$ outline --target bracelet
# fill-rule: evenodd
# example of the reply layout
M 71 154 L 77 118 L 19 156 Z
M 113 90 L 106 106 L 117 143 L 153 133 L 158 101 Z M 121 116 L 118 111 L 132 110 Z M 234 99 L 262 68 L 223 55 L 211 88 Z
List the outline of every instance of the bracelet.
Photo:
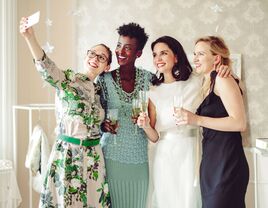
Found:
M 46 52 L 45 54 L 44 50 L 41 51 L 43 51 L 43 55 L 41 59 L 39 60 L 44 61 L 46 57 Z M 34 65 L 36 60 L 34 59 L 33 59 L 33 60 Z

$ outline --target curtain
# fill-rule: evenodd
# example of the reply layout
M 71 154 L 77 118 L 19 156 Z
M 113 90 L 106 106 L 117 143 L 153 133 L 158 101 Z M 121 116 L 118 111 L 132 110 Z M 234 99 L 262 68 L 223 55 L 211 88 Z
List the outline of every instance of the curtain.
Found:
M 16 75 L 17 51 L 17 36 L 18 32 L 17 13 L 17 0 L 0 0 L 0 60 L 0 125 L 0 159 L 6 159 L 10 160 L 14 162 L 13 154 L 12 131 L 12 107 L 16 102 L 16 82 L 17 84 Z

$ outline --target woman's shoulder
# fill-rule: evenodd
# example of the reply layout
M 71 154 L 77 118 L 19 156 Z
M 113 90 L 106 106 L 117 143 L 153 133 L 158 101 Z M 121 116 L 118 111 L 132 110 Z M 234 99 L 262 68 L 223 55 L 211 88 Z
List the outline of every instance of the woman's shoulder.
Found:
M 215 79 L 215 90 L 216 94 L 220 93 L 229 92 L 240 91 L 241 94 L 243 94 L 243 92 L 239 84 L 239 80 L 235 79 L 233 76 L 225 77 L 216 76 Z
M 156 96 L 159 97 L 159 96 L 167 94 L 177 89 L 180 85 L 180 83 L 178 82 L 172 82 L 174 83 L 170 83 L 168 84 L 162 83 L 159 85 L 150 85 L 149 90 L 149 91 L 151 94 Z
M 228 86 L 235 85 L 235 86 L 239 84 L 237 82 L 232 76 L 228 77 L 224 77 L 216 76 L 215 79 L 215 86 Z
M 106 77 L 108 77 L 112 75 L 112 72 L 115 70 L 111 70 L 107 72 L 103 72 L 101 75 L 101 76 Z
M 142 74 L 148 77 L 152 77 L 154 75 L 150 70 L 142 68 L 143 67 L 136 67 L 137 70 Z
M 102 81 L 107 79 L 111 78 L 112 72 L 113 71 L 108 71 L 110 72 L 104 72 L 99 75 L 97 79 Z
M 144 68 L 139 66 L 140 67 L 136 67 L 136 69 L 142 71 L 146 73 L 153 73 L 149 70 Z
M 195 73 L 192 73 L 189 78 L 185 81 L 181 81 L 185 84 L 183 85 L 187 85 L 188 87 L 191 86 L 199 86 L 199 88 L 202 84 L 203 76 L 199 74 Z
M 191 73 L 191 74 L 188 80 L 190 81 L 194 80 L 195 81 L 201 81 L 203 77 L 203 75 L 202 74 L 194 73 L 195 72 Z
M 157 91 L 158 87 L 159 86 L 152 85 L 150 86 L 149 87 L 149 92 L 152 92 L 153 93 Z

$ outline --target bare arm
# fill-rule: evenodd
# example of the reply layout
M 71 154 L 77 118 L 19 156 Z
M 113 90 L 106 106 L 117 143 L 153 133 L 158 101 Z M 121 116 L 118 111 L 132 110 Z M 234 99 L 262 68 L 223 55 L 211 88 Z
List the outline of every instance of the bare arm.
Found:
M 222 78 L 217 75 L 214 92 L 220 97 L 227 112 L 228 116 L 221 118 L 215 118 L 209 117 L 199 116 L 190 112 L 186 110 L 182 110 L 182 119 L 177 122 L 178 125 L 187 124 L 192 124 L 204 127 L 222 131 L 245 131 L 246 127 L 246 117 L 244 105 L 242 96 L 239 88 L 237 84 L 234 79 L 230 77 L 226 78 Z
M 27 29 L 25 29 L 25 23 L 27 22 L 27 18 L 23 17 L 20 22 L 20 32 L 21 34 L 24 38 L 30 50 L 32 55 L 35 60 L 41 60 L 42 56 L 43 58 L 44 53 L 35 36 L 33 28 L 31 27 Z
M 218 77 L 216 78 L 215 89 L 215 93 L 220 97 L 227 112 L 229 116 L 227 117 L 221 118 L 217 118 L 199 117 L 198 121 L 198 125 L 218 130 L 227 131 L 244 131 L 246 128 L 246 118 L 244 104 L 242 96 L 239 88 L 237 84 L 233 78 L 222 78 Z
M 68 79 L 75 73 L 71 70 L 67 70 L 63 72 L 63 71 L 59 69 L 53 61 L 46 56 L 45 55 L 35 36 L 34 31 L 32 27 L 25 29 L 25 25 L 28 19 L 23 17 L 20 22 L 20 32 L 21 34 L 24 38 L 26 42 L 35 61 L 35 65 L 37 70 L 41 75 L 42 78 L 54 87 L 58 88 L 56 89 L 61 89 L 62 87 L 61 83 L 67 79 Z
M 144 113 L 142 113 L 139 117 L 137 121 L 137 124 L 142 128 L 143 128 L 147 136 L 152 142 L 156 142 L 159 138 L 159 136 L 156 130 L 155 129 L 156 117 L 156 113 L 154 104 L 152 103 L 150 99 L 149 98 L 148 111 L 149 116 Z

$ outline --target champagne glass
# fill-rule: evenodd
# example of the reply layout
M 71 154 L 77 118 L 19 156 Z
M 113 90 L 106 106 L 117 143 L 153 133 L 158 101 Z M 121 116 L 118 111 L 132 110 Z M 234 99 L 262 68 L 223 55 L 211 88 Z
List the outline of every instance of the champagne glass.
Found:
M 179 95 L 174 95 L 173 100 L 173 105 L 174 113 L 177 113 L 178 116 L 180 116 L 181 109 L 183 108 L 183 95 L 181 94 Z
M 148 100 L 149 102 L 148 95 L 148 91 L 139 91 L 139 98 L 140 104 L 139 102 L 140 107 L 140 111 L 146 113 L 148 116 Z M 145 128 L 147 127 L 142 127 Z
M 140 111 L 143 112 L 147 113 L 148 111 L 148 91 L 139 91 L 139 93 L 138 97 L 140 101 Z
M 131 116 L 133 124 L 135 124 L 135 135 L 137 132 L 137 120 L 141 111 L 140 110 L 140 100 L 138 99 L 133 99 L 132 102 L 132 116 Z
M 109 124 L 111 125 L 113 130 L 116 132 L 118 125 L 118 109 L 108 109 L 107 114 L 107 119 L 109 119 L 111 123 Z M 116 134 L 117 133 L 113 134 L 113 138 L 114 144 L 117 144 L 116 138 Z

